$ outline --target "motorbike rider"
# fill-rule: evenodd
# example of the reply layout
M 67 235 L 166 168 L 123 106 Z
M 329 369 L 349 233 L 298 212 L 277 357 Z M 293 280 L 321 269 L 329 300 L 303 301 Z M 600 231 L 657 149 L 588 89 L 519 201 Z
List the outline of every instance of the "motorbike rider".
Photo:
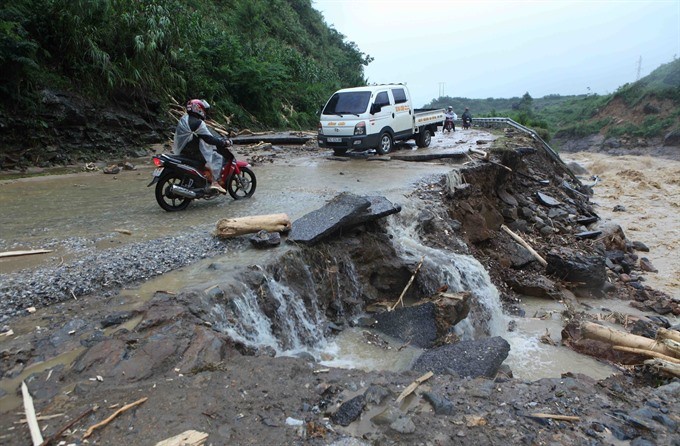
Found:
M 209 168 L 212 176 L 209 188 L 226 195 L 226 191 L 218 182 L 225 157 L 229 163 L 234 157 L 227 148 L 231 143 L 228 138 L 215 137 L 205 122 L 210 106 L 208 102 L 202 99 L 190 99 L 186 105 L 186 113 L 179 121 L 175 131 L 173 149 L 174 154 L 186 156 L 193 159 L 204 161 Z
M 469 109 L 470 108 L 466 107 L 464 112 L 462 116 L 462 119 L 465 126 L 466 122 L 469 124 L 467 125 L 471 124 L 472 120 L 472 116 L 469 111 Z
M 452 130 L 455 131 L 455 120 L 457 119 L 457 115 L 456 114 L 453 110 L 452 106 L 448 106 L 447 111 L 446 109 L 445 116 L 446 120 L 451 120 L 452 126 Z

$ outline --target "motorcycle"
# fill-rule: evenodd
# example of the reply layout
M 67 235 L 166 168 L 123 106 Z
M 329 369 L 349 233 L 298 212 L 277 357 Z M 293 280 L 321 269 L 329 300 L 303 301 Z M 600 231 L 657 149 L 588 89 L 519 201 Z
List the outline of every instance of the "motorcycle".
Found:
M 161 208 L 169 212 L 185 210 L 194 199 L 214 199 L 220 195 L 219 191 L 209 188 L 211 174 L 204 161 L 177 155 L 161 154 L 152 156 L 153 162 L 156 167 L 152 181 L 146 186 L 149 187 L 155 184 L 155 197 Z M 254 194 L 256 187 L 256 177 L 249 163 L 232 158 L 232 162 L 227 162 L 222 167 L 218 183 L 225 188 L 231 197 L 236 200 L 249 198 Z
M 463 118 L 463 128 L 465 129 L 469 129 L 471 125 L 471 118 L 469 118 L 465 117 L 467 118 Z
M 448 131 L 449 133 L 453 131 L 455 131 L 455 125 L 453 120 L 454 119 L 446 117 L 445 120 L 443 130 L 442 132 L 444 132 Z

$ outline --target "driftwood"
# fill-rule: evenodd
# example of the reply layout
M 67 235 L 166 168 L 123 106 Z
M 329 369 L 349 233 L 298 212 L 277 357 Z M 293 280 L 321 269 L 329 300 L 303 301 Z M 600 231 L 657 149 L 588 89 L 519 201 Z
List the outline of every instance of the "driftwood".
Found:
M 555 414 L 539 413 L 533 413 L 529 415 L 534 418 L 549 419 L 553 419 L 563 421 L 580 421 L 580 417 Z
M 407 387 L 396 399 L 396 403 L 400 403 L 400 402 L 414 391 L 421 384 L 433 376 L 435 374 L 431 371 L 430 371 L 418 378 Z
M 590 322 L 584 322 L 579 326 L 585 338 L 592 339 L 607 343 L 616 346 L 620 346 L 654 352 L 671 357 L 675 357 L 674 352 L 665 345 L 659 341 L 617 330 Z
M 650 366 L 660 372 L 663 372 L 671 376 L 678 377 L 680 378 L 680 365 L 678 364 L 668 362 L 658 358 L 644 361 L 644 364 Z
M 25 413 L 31 436 L 32 441 L 34 446 L 39 446 L 43 442 L 43 438 L 37 420 L 32 397 L 31 396 L 25 383 L 22 381 L 21 387 Z
M 667 339 L 675 341 L 680 343 L 680 331 L 661 328 L 659 328 L 656 335 L 657 339 Z
M 412 275 L 398 299 L 396 303 L 388 310 L 390 311 L 394 310 L 397 306 L 400 302 L 401 303 L 403 307 L 403 298 L 405 294 L 414 280 L 418 272 L 422 265 L 424 260 L 424 256 L 422 256 L 420 261 Z
M 96 408 L 89 408 L 77 417 L 72 420 L 52 435 L 43 441 L 40 446 L 48 446 L 53 442 L 58 440 L 65 431 L 70 428 L 76 423 L 86 416 L 93 412 Z
M 208 437 L 207 433 L 200 432 L 193 430 L 189 430 L 170 438 L 166 439 L 155 444 L 155 446 L 202 446 Z
M 37 249 L 39 250 L 32 250 L 12 251 L 0 252 L 0 258 L 9 257 L 29 255 L 41 254 L 53 252 L 53 250 L 41 249 Z
M 612 347 L 614 350 L 621 351 L 638 354 L 660 359 L 671 363 L 680 364 L 680 359 L 679 359 L 649 350 L 616 345 Z
M 547 266 L 547 261 L 542 257 L 524 240 L 516 234 L 505 225 L 501 225 L 501 229 L 512 237 L 516 241 L 528 250 L 544 267 Z
M 221 238 L 227 238 L 252 233 L 256 233 L 261 230 L 265 230 L 269 232 L 288 232 L 291 228 L 291 223 L 289 217 L 285 213 L 275 214 L 224 219 L 218 220 L 215 235 Z
M 143 403 L 149 398 L 145 397 L 126 405 L 122 407 L 116 411 L 106 419 L 88 428 L 82 438 L 85 439 L 92 435 L 93 431 L 97 429 L 105 426 L 122 413 Z

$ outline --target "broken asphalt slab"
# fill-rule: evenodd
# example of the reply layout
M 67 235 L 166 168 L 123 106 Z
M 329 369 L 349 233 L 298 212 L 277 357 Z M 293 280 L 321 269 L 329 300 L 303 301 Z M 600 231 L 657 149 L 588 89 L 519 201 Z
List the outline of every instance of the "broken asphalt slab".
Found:
M 288 236 L 288 241 L 308 245 L 312 245 L 344 228 L 348 228 L 384 217 L 388 215 L 400 212 L 401 207 L 380 196 L 364 197 L 345 192 L 338 195 L 321 208 L 307 214 L 292 223 L 292 228 Z

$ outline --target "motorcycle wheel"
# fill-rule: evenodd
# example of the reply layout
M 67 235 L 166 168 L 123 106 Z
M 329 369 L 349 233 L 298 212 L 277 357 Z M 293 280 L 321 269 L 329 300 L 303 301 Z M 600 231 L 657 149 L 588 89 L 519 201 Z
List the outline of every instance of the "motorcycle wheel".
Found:
M 256 177 L 252 170 L 247 167 L 243 167 L 240 174 L 236 175 L 237 174 L 232 175 L 227 181 L 227 190 L 229 194 L 233 199 L 237 200 L 249 198 L 254 194 L 256 187 Z
M 156 199 L 161 208 L 169 212 L 180 211 L 186 209 L 192 200 L 191 198 L 178 196 L 170 192 L 172 185 L 187 186 L 187 177 L 175 172 L 171 172 L 162 176 L 156 185 L 155 192 Z

